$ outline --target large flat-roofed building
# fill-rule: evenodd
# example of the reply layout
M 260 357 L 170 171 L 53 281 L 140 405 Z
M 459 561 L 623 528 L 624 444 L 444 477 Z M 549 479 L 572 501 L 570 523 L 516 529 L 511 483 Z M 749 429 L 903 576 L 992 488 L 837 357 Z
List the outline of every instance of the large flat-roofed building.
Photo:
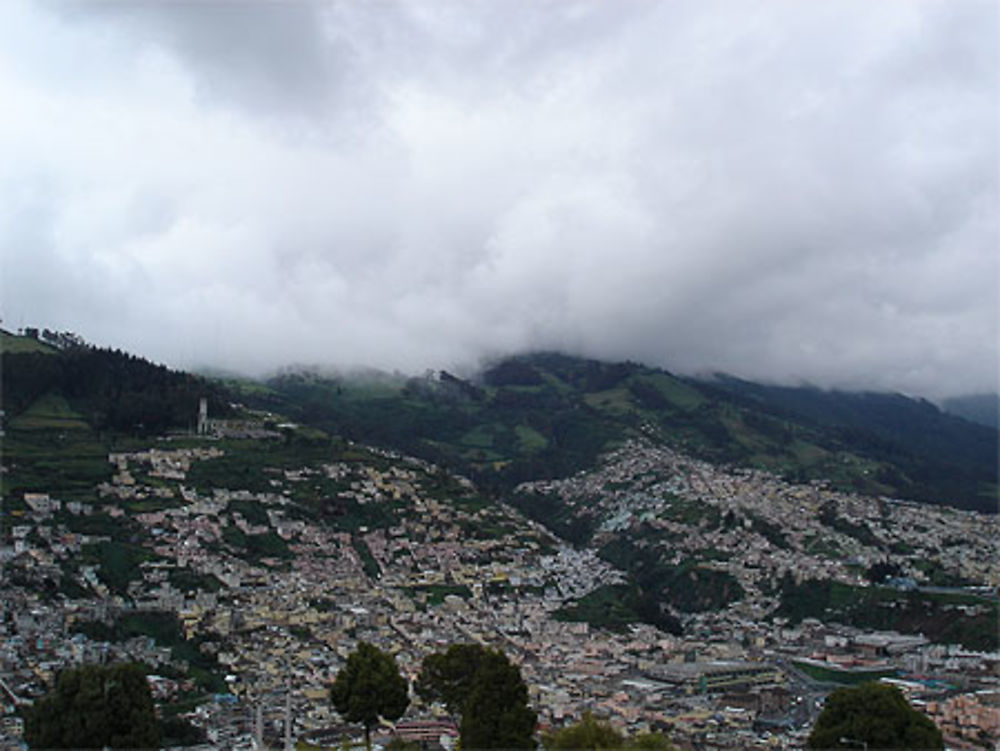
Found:
M 782 675 L 775 665 L 759 662 L 729 661 L 704 661 L 700 662 L 670 663 L 654 667 L 647 672 L 647 676 L 683 689 L 688 693 L 710 693 L 727 691 L 735 688 L 777 683 L 782 680 Z

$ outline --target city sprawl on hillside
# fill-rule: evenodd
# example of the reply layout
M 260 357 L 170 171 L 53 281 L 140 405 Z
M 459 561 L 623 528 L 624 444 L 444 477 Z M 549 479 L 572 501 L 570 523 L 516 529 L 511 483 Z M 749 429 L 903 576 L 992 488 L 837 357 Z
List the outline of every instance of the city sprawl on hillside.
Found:
M 229 437 L 220 421 L 214 435 L 138 439 L 106 456 L 106 475 L 90 494 L 61 495 L 59 483 L 7 500 L 0 605 L 0 674 L 4 696 L 3 744 L 15 744 L 21 728 L 16 705 L 43 696 L 58 671 L 77 663 L 128 660 L 146 664 L 160 709 L 201 729 L 212 747 L 248 747 L 257 734 L 276 744 L 290 718 L 291 737 L 320 746 L 358 737 L 330 705 L 329 684 L 362 640 L 392 653 L 405 676 L 415 679 L 424 656 L 460 642 L 498 646 L 521 668 L 542 728 L 560 727 L 590 711 L 627 730 L 663 729 L 682 748 L 799 747 L 833 685 L 880 677 L 895 682 L 953 738 L 984 744 L 996 741 L 1000 667 L 996 636 L 998 535 L 995 516 L 835 491 L 822 482 L 794 485 L 764 471 L 715 466 L 637 438 L 623 444 L 592 469 L 567 478 L 523 483 L 506 499 L 486 498 L 471 481 L 418 458 L 335 439 L 261 413 L 253 418 L 273 428 L 254 439 Z M 413 701 L 405 721 L 435 718 L 443 709 Z M 552 531 L 568 528 L 579 530 L 572 545 Z

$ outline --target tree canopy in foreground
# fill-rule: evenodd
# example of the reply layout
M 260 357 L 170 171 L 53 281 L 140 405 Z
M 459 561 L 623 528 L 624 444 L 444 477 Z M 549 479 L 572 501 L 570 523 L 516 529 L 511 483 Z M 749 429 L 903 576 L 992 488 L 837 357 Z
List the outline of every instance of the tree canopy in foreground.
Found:
M 927 716 L 910 706 L 898 688 L 875 682 L 871 682 L 854 687 L 837 689 L 828 698 L 807 741 L 807 748 L 814 749 L 856 748 L 909 751 L 944 748 L 941 732 Z
M 137 749 L 160 748 L 160 728 L 155 715 L 154 705 L 144 669 L 139 664 L 87 665 L 65 670 L 58 677 L 55 688 L 25 713 L 25 739 L 30 747 L 52 749 L 87 748 Z
M 460 716 L 461 747 L 472 749 L 529 749 L 535 747 L 534 732 L 538 715 L 528 706 L 528 692 L 518 667 L 510 662 L 503 652 L 476 645 L 465 644 L 451 646 L 446 652 L 429 655 L 424 659 L 417 687 L 418 692 L 426 701 L 441 701 L 452 712 Z
M 543 739 L 544 748 L 556 751 L 673 751 L 674 747 L 669 742 L 665 736 L 660 733 L 642 733 L 627 739 L 609 723 L 597 719 L 589 712 L 585 712 L 580 722 L 545 735 Z
M 371 748 L 370 731 L 380 717 L 394 721 L 403 715 L 409 703 L 407 682 L 399 673 L 394 658 L 368 643 L 362 642 L 348 658 L 346 665 L 339 671 L 330 691 L 331 701 L 338 712 L 346 721 L 363 724 L 366 748 Z

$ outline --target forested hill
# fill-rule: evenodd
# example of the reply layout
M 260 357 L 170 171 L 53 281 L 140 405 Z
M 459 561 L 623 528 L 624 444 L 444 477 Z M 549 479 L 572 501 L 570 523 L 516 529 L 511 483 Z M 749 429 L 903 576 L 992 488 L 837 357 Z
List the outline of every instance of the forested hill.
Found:
M 824 436 L 828 445 L 842 447 L 887 464 L 882 474 L 893 484 L 909 484 L 908 496 L 930 502 L 936 494 L 942 497 L 963 496 L 969 488 L 975 497 L 989 498 L 985 488 L 997 480 L 998 434 L 996 429 L 941 411 L 929 401 L 888 393 L 829 391 L 808 387 L 767 386 L 732 378 L 722 377 L 703 386 L 750 409 L 757 409 L 776 418 L 795 420 Z M 889 474 L 895 471 L 903 472 L 905 479 Z M 991 497 L 996 510 L 996 493 Z
M 375 373 L 351 377 L 302 372 L 284 374 L 265 383 L 211 381 L 175 371 L 121 351 L 90 347 L 72 335 L 51 334 L 45 340 L 1 332 L 3 426 L 9 430 L 84 426 L 92 429 L 152 433 L 193 426 L 199 397 L 207 397 L 212 415 L 226 416 L 234 390 L 251 407 L 266 408 L 333 434 L 422 456 L 471 476 L 483 487 L 505 492 L 526 480 L 564 477 L 593 466 L 601 454 L 630 438 L 668 445 L 715 463 L 768 468 L 795 482 L 823 479 L 842 489 L 996 512 L 998 431 L 943 413 L 930 403 L 894 394 L 829 392 L 816 389 L 766 386 L 725 377 L 701 381 L 635 363 L 608 363 L 549 353 L 515 356 L 498 361 L 472 379 L 442 372 L 416 379 Z
M 53 340 L 56 344 L 41 342 L 33 336 L 17 336 L 2 331 L 2 372 L 0 382 L 5 428 L 56 428 L 84 424 L 92 429 L 152 433 L 159 433 L 171 428 L 184 428 L 193 424 L 201 397 L 209 398 L 211 412 L 216 415 L 227 414 L 229 401 L 223 386 L 193 375 L 175 371 L 121 351 L 92 347 L 71 336 Z
M 345 377 L 293 372 L 270 380 L 265 391 L 255 387 L 245 397 L 258 406 L 272 408 L 346 437 L 396 448 L 449 465 L 476 478 L 482 485 L 504 491 L 525 480 L 565 476 L 592 466 L 600 454 L 630 436 L 667 444 L 712 462 L 769 468 L 796 482 L 824 478 L 845 489 L 993 512 L 997 506 L 997 431 L 941 412 L 928 402 L 894 394 L 861 394 L 763 386 L 730 378 L 699 380 L 634 363 L 608 363 L 548 353 L 507 358 L 494 364 L 474 379 L 463 379 L 444 372 L 429 377 L 409 379 L 384 375 Z

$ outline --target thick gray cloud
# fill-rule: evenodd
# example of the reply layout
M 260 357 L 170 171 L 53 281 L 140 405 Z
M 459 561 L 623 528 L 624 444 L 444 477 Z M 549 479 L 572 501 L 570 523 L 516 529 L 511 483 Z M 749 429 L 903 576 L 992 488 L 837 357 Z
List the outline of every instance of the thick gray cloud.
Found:
M 555 348 L 598 357 L 637 359 L 687 372 L 722 370 L 753 378 L 899 390 L 935 396 L 996 388 L 998 335 L 998 20 L 994 2 L 437 2 L 6 4 L 0 14 L 0 254 L 4 326 L 35 324 L 65 329 L 181 366 L 213 365 L 259 372 L 295 361 L 418 370 L 473 365 L 485 357 L 526 349 Z

